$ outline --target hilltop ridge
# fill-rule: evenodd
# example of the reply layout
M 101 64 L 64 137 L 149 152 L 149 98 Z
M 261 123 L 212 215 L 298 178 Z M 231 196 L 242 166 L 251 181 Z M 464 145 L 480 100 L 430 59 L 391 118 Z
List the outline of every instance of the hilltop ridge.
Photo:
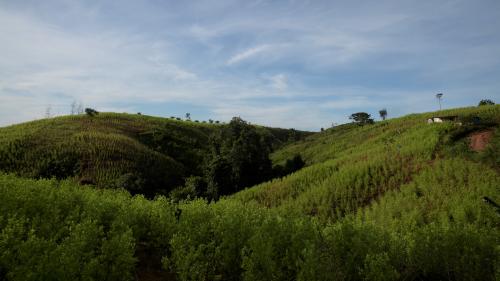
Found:
M 141 193 L 151 195 L 159 191 L 167 192 L 175 187 L 183 184 L 185 178 L 191 175 L 200 175 L 205 154 L 207 153 L 209 136 L 227 125 L 206 123 L 132 114 L 108 113 L 101 113 L 95 116 L 79 115 L 72 115 L 39 120 L 0 128 L 0 171 L 13 172 L 21 176 L 36 178 L 53 178 L 62 179 L 71 178 L 82 184 L 92 184 L 100 187 L 115 188 L 123 187 L 134 193 Z M 268 138 L 270 145 L 276 148 L 291 140 L 303 137 L 310 133 L 294 130 L 254 126 L 260 133 Z

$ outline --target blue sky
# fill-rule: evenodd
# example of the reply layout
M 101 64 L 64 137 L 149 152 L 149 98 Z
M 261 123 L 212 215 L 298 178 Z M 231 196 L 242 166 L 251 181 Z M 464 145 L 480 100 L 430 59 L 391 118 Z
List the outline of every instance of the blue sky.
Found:
M 182 117 L 189 111 L 193 119 L 226 121 L 235 115 L 254 123 L 279 127 L 313 130 L 348 121 L 348 117 L 352 112 L 365 111 L 378 117 L 378 109 L 387 108 L 390 117 L 438 109 L 435 93 L 444 92 L 443 108 L 475 105 L 484 97 L 500 103 L 500 0 L 444 1 L 267 1 L 263 0 L 251 1 L 91 1 L 50 0 L 16 1 L 0 0 L 0 126 L 42 118 L 50 105 L 52 115 L 68 114 L 73 100 L 101 111 L 111 111 Z

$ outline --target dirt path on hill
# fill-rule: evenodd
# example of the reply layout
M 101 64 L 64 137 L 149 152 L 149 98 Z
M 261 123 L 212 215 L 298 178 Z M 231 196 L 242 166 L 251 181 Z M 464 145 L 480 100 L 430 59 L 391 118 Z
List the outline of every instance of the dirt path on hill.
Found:
M 483 151 L 489 143 L 492 137 L 493 133 L 494 132 L 490 130 L 488 131 L 484 131 L 471 134 L 469 138 L 470 138 L 470 149 L 477 152 Z

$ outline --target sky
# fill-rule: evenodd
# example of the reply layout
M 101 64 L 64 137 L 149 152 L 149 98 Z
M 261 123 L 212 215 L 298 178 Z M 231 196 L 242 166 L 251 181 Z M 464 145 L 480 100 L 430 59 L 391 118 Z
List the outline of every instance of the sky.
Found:
M 439 1 L 413 0 L 383 1 L 296 1 L 233 1 L 229 0 L 197 1 L 123 0 L 119 1 L 69 0 L 0 0 L 0 127 L 44 117 L 48 110 L 51 116 L 70 114 L 71 103 L 75 101 L 99 111 L 126 112 L 168 117 L 184 117 L 188 111 L 193 120 L 214 120 L 227 121 L 237 115 L 250 122 L 269 126 L 316 131 L 336 123 L 346 123 L 351 113 L 363 111 L 378 119 L 378 110 L 387 108 L 389 118 L 412 113 L 439 110 L 436 93 L 443 93 L 442 108 L 450 108 L 476 105 L 482 98 L 500 102 L 500 0 Z

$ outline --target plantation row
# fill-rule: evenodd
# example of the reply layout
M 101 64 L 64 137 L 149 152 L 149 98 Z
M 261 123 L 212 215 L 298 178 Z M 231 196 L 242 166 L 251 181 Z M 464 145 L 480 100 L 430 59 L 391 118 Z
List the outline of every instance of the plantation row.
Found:
M 231 197 L 241 202 L 255 202 L 262 206 L 283 208 L 290 212 L 299 212 L 319 217 L 321 221 L 335 220 L 355 211 L 359 208 L 370 204 L 386 192 L 391 190 L 398 191 L 401 185 L 408 183 L 426 167 L 432 166 L 436 160 L 459 156 L 478 162 L 484 163 L 495 169 L 499 168 L 498 159 L 500 148 L 497 144 L 500 140 L 498 129 L 500 122 L 500 106 L 490 106 L 446 112 L 441 114 L 457 114 L 464 119 L 476 116 L 483 120 L 480 129 L 495 130 L 491 143 L 484 152 L 470 152 L 466 131 L 474 132 L 479 127 L 466 124 L 459 126 L 453 123 L 427 124 L 425 119 L 432 114 L 413 115 L 368 126 L 348 125 L 344 128 L 335 128 L 307 138 L 305 141 L 290 145 L 273 154 L 274 161 L 287 157 L 299 151 L 310 166 L 286 177 L 267 182 L 235 194 Z M 455 135 L 462 135 L 457 140 Z
M 409 183 L 400 187 L 400 191 L 389 191 L 379 198 L 378 202 L 327 225 L 302 215 L 224 199 L 211 204 L 198 200 L 178 205 L 170 203 L 163 197 L 150 201 L 140 196 L 132 197 L 126 192 L 78 187 L 66 181 L 20 179 L 11 175 L 0 175 L 0 279 L 15 280 L 131 280 L 142 270 L 139 252 L 145 252 L 152 256 L 159 256 L 164 270 L 176 275 L 177 280 L 467 280 L 494 280 L 499 277 L 499 227 L 497 210 L 480 199 L 486 197 L 499 202 L 499 175 L 487 166 L 460 159 L 436 160 L 432 167 L 425 168 Z
M 152 197 L 156 194 L 166 194 L 176 187 L 182 186 L 188 176 L 201 176 L 204 172 L 204 163 L 210 151 L 209 142 L 210 137 L 229 125 L 195 124 L 188 122 L 138 115 L 102 113 L 94 116 L 66 116 L 29 122 L 0 129 L 0 171 L 31 178 L 43 178 L 72 179 L 76 182 L 107 188 L 124 188 L 133 193 L 139 193 Z M 265 146 L 274 149 L 281 146 L 286 142 L 294 140 L 307 133 L 290 130 L 250 126 L 266 141 Z
M 67 116 L 30 122 L 0 129 L 0 171 L 13 172 L 21 176 L 36 178 L 48 178 L 55 177 L 59 179 L 72 178 L 83 183 L 97 185 L 103 187 L 130 187 L 130 191 L 147 193 L 160 188 L 171 188 L 182 183 L 185 169 L 196 170 L 191 161 L 200 160 L 203 149 L 203 145 L 194 145 L 194 142 L 202 143 L 206 142 L 211 129 L 204 125 L 187 126 L 179 122 L 152 117 L 107 113 L 92 117 L 84 116 Z M 174 147 L 168 151 L 161 150 L 156 143 L 158 134 L 168 132 L 169 141 L 162 140 L 164 146 Z M 171 151 L 184 151 L 182 155 L 165 153 Z

